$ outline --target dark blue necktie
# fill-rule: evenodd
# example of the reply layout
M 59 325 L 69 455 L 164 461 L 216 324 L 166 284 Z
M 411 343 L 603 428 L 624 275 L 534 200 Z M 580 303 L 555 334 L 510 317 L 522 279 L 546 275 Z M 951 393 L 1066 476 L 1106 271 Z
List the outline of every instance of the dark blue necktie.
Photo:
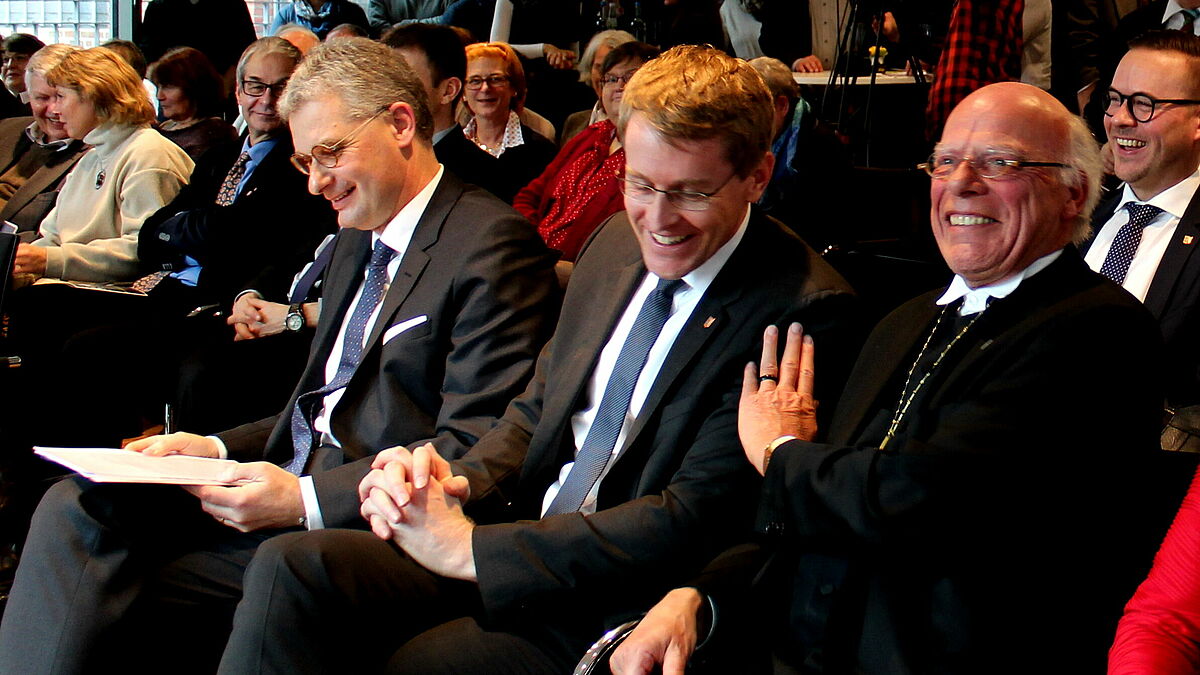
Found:
M 1101 274 L 1118 284 L 1122 284 L 1141 241 L 1144 227 L 1161 213 L 1162 209 L 1152 205 L 1129 202 L 1125 207 L 1130 213 L 1128 222 L 1119 229 L 1112 243 L 1100 270 Z
M 334 379 L 321 388 L 301 395 L 297 399 L 292 412 L 291 424 L 294 452 L 293 461 L 284 468 L 296 475 L 300 475 L 306 466 L 317 436 L 312 424 L 314 414 L 324 397 L 347 384 L 361 361 L 363 350 L 363 341 L 369 319 L 382 298 L 387 279 L 387 266 L 395 252 L 381 240 L 376 243 L 369 263 L 361 295 L 346 326 L 341 356 Z
M 623 345 L 608 381 L 596 416 L 578 453 L 569 474 L 544 515 L 548 516 L 578 511 L 611 458 L 618 437 L 628 412 L 632 393 L 652 347 L 671 313 L 674 293 L 685 283 L 681 280 L 664 280 L 659 281 L 656 287 L 645 300 Z

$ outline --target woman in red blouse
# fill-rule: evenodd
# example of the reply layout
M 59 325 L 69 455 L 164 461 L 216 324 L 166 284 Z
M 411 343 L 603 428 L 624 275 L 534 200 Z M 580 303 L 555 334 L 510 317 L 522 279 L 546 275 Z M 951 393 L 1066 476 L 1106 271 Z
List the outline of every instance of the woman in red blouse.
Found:
M 1178 675 L 1200 673 L 1200 471 L 1198 471 L 1154 561 L 1151 571 L 1127 605 L 1118 627 L 1114 644 L 1109 651 L 1109 675 Z
M 513 202 L 515 208 L 537 226 L 540 234 L 549 246 L 561 252 L 564 260 L 574 261 L 584 241 L 605 219 L 624 208 L 616 175 L 624 169 L 625 157 L 614 124 L 625 86 L 636 71 L 647 61 L 659 55 L 658 49 L 645 43 L 631 42 L 614 47 L 605 58 L 601 69 L 602 93 L 601 100 L 608 118 L 586 128 L 564 146 L 543 173 L 518 193 Z

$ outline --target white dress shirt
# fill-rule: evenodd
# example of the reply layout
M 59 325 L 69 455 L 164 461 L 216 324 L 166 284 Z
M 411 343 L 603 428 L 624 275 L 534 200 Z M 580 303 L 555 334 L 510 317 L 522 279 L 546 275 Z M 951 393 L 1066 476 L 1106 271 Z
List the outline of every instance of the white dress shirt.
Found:
M 750 211 L 748 207 L 737 232 L 704 263 L 681 278 L 687 285 L 674 293 L 671 314 L 651 349 L 634 387 L 628 410 L 613 450 L 614 458 L 623 449 L 631 422 L 636 419 L 678 335 L 710 285 L 743 237 L 748 225 Z M 630 299 L 625 310 L 603 349 L 588 383 L 586 406 L 571 417 L 571 427 L 577 456 L 597 414 L 600 403 L 622 347 L 644 302 L 657 285 L 660 278 L 648 271 Z M 550 486 L 544 496 L 541 512 L 543 516 L 569 474 L 575 462 L 567 462 L 561 469 L 557 481 Z M 595 513 L 599 486 L 612 464 L 611 459 L 578 511 L 587 514 Z
M 1163 210 L 1143 228 L 1142 238 L 1122 284 L 1126 290 L 1143 302 L 1163 256 L 1173 238 L 1179 222 L 1200 185 L 1200 170 L 1175 185 L 1163 191 L 1148 201 L 1141 202 L 1127 183 L 1123 188 L 1119 206 L 1112 216 L 1100 229 L 1084 259 L 1092 270 L 1099 271 L 1120 228 L 1129 221 L 1129 213 L 1125 206 L 1129 203 L 1147 203 Z
M 386 297 L 387 290 L 399 267 L 416 227 L 444 173 L 444 168 L 439 165 L 438 171 L 430 182 L 394 216 L 381 232 L 372 232 L 372 245 L 381 240 L 396 252 L 387 266 L 387 276 L 389 281 L 385 284 L 382 297 Z M 327 360 L 325 368 L 325 383 L 333 382 L 343 350 L 346 326 L 361 295 L 367 272 L 364 265 L 361 282 L 351 301 Z M 330 415 L 346 391 L 341 387 L 325 396 L 321 407 L 313 421 L 313 429 L 321 434 L 320 443 L 341 447 L 330 428 Z M 322 529 L 324 525 L 311 476 L 300 477 L 300 485 L 309 529 Z M 367 324 L 374 327 L 383 305 L 382 300 L 374 309 Z M 363 342 L 365 347 L 372 331 L 364 331 Z

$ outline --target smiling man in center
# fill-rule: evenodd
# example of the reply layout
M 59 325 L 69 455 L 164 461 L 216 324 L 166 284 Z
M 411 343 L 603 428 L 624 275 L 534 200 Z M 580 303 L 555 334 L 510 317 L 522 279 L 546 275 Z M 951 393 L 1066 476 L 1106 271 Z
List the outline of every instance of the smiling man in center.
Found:
M 571 278 L 555 334 L 540 356 L 533 381 L 494 428 L 461 459 L 448 463 L 423 449 L 384 451 L 358 490 L 372 532 L 327 531 L 282 536 L 265 545 L 246 575 L 246 591 L 221 668 L 228 673 L 302 669 L 422 673 L 481 672 L 566 673 L 596 636 L 633 616 L 717 550 L 748 533 L 755 481 L 737 448 L 735 417 L 739 373 L 759 350 L 762 331 L 767 324 L 797 320 L 830 345 L 824 365 L 837 372 L 836 346 L 845 339 L 849 287 L 813 251 L 778 224 L 751 209 L 771 177 L 771 101 L 762 79 L 747 65 L 710 48 L 677 47 L 638 70 L 625 92 L 619 123 L 627 129 L 626 212 L 611 217 L 584 248 Z

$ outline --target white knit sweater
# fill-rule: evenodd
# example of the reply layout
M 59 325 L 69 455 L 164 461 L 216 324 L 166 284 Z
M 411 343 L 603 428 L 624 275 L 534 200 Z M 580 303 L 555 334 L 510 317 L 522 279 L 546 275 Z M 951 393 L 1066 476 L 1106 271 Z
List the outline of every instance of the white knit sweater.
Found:
M 82 140 L 93 147 L 79 160 L 66 179 L 54 207 L 41 224 L 40 237 L 32 245 L 47 247 L 47 264 L 44 277 L 85 281 L 127 280 L 137 276 L 137 236 L 145 219 L 171 200 L 189 180 L 194 164 L 183 150 L 151 128 L 105 124 L 93 130 Z

